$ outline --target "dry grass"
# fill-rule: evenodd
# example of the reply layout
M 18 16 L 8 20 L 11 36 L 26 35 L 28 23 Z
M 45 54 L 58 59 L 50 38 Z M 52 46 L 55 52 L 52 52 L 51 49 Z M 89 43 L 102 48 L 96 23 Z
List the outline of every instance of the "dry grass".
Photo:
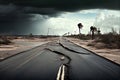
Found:
M 88 44 L 87 46 L 95 46 L 99 48 L 100 47 L 96 45 L 99 44 L 100 44 L 102 48 L 115 49 L 120 49 L 120 35 L 119 34 L 115 34 L 115 32 L 110 32 L 110 33 L 98 35 L 95 35 L 95 37 L 94 42 Z M 76 38 L 78 39 L 83 40 L 88 40 L 92 39 L 91 36 L 92 35 L 87 35 L 81 34 L 83 35 L 71 35 L 67 37 L 71 37 Z M 103 44 L 104 44 L 104 45 L 103 46 Z
M 112 33 L 108 33 L 108 34 L 101 35 L 98 40 L 97 38 L 95 41 L 97 42 L 101 42 L 105 44 L 106 44 L 107 49 L 108 48 L 112 48 L 110 49 L 115 48 L 119 49 L 118 48 L 120 49 L 120 35 L 116 34 L 116 35 Z
M 82 34 L 80 35 L 70 35 L 66 37 L 72 37 L 77 38 L 83 40 L 90 40 L 91 38 L 91 36 L 89 35 Z
M 97 54 L 106 58 L 119 64 L 120 64 L 120 49 L 116 49 L 114 48 L 112 49 L 106 48 L 106 44 L 105 44 L 101 42 L 96 42 L 93 40 L 82 40 L 75 38 L 66 38 L 68 39 L 76 44 L 81 46 L 87 49 L 96 53 Z M 88 45 L 89 45 L 89 46 L 88 47 Z
M 3 45 L 8 45 L 12 43 L 9 39 L 3 38 L 1 38 L 0 41 L 0 45 L 5 44 Z

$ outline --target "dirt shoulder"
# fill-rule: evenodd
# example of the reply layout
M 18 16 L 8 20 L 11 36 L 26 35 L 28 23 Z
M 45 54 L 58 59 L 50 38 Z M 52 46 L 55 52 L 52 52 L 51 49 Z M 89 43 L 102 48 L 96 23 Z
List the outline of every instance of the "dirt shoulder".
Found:
M 34 39 L 15 39 L 11 41 L 15 44 L 5 45 L 0 45 L 0 60 L 2 60 L 8 57 L 15 55 L 19 53 L 33 48 L 41 45 L 49 42 L 54 40 L 58 40 L 55 38 L 41 38 L 37 39 L 38 38 Z
M 108 49 L 103 46 L 105 44 L 101 43 L 96 43 L 93 47 L 94 41 L 92 40 L 82 40 L 74 38 L 66 38 L 69 40 L 74 43 L 83 47 L 93 52 L 95 52 L 95 53 L 108 59 L 115 62 L 116 63 L 120 64 L 120 49 Z M 103 49 L 103 47 L 104 47 L 104 48 Z

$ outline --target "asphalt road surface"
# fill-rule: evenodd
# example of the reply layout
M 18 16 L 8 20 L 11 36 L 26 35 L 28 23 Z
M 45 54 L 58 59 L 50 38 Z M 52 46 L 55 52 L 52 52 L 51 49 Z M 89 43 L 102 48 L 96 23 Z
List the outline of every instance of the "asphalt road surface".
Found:
M 53 41 L 30 50 L 17 55 L 7 59 L 0 62 L 0 80 L 120 80 L 120 66 L 114 63 L 99 56 L 95 55 L 95 54 L 72 43 L 65 39 L 61 38 L 59 38 L 58 41 Z

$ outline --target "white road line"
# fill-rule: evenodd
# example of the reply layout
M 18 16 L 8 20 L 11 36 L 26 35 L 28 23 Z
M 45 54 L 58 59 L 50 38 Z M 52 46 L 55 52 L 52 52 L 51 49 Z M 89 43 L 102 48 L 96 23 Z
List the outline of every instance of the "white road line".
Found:
M 38 56 L 39 55 L 43 53 L 43 50 L 41 53 L 30 55 L 32 56 L 29 56 L 27 60 L 17 66 L 15 69 L 17 69 L 21 67 L 27 63 L 31 60 Z
M 62 71 L 61 80 L 64 80 L 65 78 L 64 79 L 65 75 L 65 66 L 63 65 Z
M 64 79 L 65 75 L 65 65 L 61 65 L 58 72 L 57 76 L 57 80 L 64 80 L 65 78 Z
M 62 65 L 61 65 L 58 72 L 57 76 L 57 80 L 60 80 L 61 74 L 60 76 L 61 72 Z

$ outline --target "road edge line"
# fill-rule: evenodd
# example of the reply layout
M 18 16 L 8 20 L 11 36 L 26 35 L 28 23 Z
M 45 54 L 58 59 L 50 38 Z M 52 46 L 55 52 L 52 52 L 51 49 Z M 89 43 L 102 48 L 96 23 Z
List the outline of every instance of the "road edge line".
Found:
M 51 42 L 46 42 L 48 43 L 45 43 L 41 45 L 39 45 L 30 49 L 22 51 L 12 55 L 2 59 L 0 59 L 0 63 L 1 62 L 10 58 L 16 56 L 20 54 L 31 50 L 39 47 L 45 44 L 47 44 Z
M 116 63 L 113 61 L 102 56 L 97 54 L 97 53 L 94 52 L 81 46 L 75 43 L 74 42 L 67 39 L 68 41 L 78 46 L 79 47 L 80 47 L 96 55 L 97 56 L 98 56 L 106 60 L 111 62 L 116 65 L 120 67 L 120 64 Z

